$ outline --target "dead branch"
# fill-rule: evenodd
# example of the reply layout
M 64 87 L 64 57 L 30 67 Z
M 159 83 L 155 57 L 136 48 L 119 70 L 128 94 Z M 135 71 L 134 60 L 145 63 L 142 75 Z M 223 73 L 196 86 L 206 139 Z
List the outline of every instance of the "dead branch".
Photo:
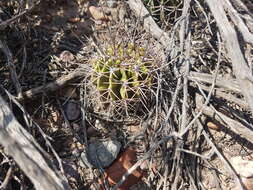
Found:
M 243 137 L 249 141 L 249 142 L 253 142 L 253 127 L 251 126 L 245 126 L 239 122 L 234 120 L 222 113 L 218 111 L 212 107 L 206 105 L 205 106 L 203 102 L 204 100 L 202 96 L 198 94 L 196 94 L 196 103 L 197 109 L 201 109 L 203 114 L 207 115 L 208 117 L 212 118 L 221 123 L 224 127 L 228 128 L 235 133 Z
M 180 130 L 182 130 L 186 127 L 187 123 L 187 117 L 188 119 L 187 113 L 188 105 L 187 101 L 189 96 L 188 91 L 188 77 L 190 69 L 190 63 L 191 37 L 191 33 L 188 26 L 189 24 L 189 18 L 190 2 L 191 1 L 188 0 L 184 1 L 184 4 L 182 16 L 183 18 L 181 22 L 179 35 L 180 37 L 180 47 L 182 54 L 185 50 L 186 57 L 185 55 L 185 61 L 181 60 L 183 61 L 185 75 L 184 78 L 183 86 L 183 90 L 184 98 L 183 96 L 182 115 L 182 122 L 180 128 Z
M 11 52 L 8 46 L 5 41 L 1 41 L 0 39 L 0 50 L 1 48 L 7 58 L 7 64 L 9 68 L 11 74 L 11 78 L 16 90 L 16 92 L 18 96 L 18 97 L 22 97 L 22 91 L 21 86 L 19 82 L 18 77 L 17 75 L 15 66 L 13 62 L 13 57 Z
M 244 23 L 242 18 L 241 18 L 239 14 L 236 10 L 232 5 L 229 0 L 224 0 L 226 1 L 222 1 L 222 2 L 224 6 L 228 12 L 230 16 L 230 17 L 237 28 L 238 28 L 242 35 L 245 41 L 246 42 L 251 44 L 252 46 L 253 44 L 253 35 L 249 30 L 245 23 Z
M 54 92 L 59 89 L 66 85 L 69 82 L 77 79 L 84 76 L 84 73 L 80 71 L 74 71 L 67 75 L 65 75 L 59 78 L 54 81 L 44 85 L 28 90 L 23 93 L 23 97 L 18 97 L 17 100 L 22 101 L 25 99 L 23 98 L 30 98 L 30 99 L 34 98 L 39 95 L 41 95 L 44 93 L 46 94 Z
M 252 2 L 248 1 L 247 3 L 247 7 L 241 0 L 232 0 L 233 5 L 237 8 L 238 11 L 238 9 L 241 10 L 239 11 L 244 13 L 243 15 L 239 15 L 245 20 L 247 26 L 248 26 L 250 31 L 253 32 L 253 13 L 250 12 L 251 9 L 252 11 L 253 6 Z
M 34 185 L 37 190 L 43 190 L 47 189 L 54 190 L 64 190 L 69 189 L 67 182 L 63 180 L 61 176 L 53 171 L 47 164 L 45 160 L 42 156 L 37 149 L 38 145 L 32 135 L 29 134 L 18 122 L 15 118 L 13 114 L 8 106 L 0 95 L 0 135 L 1 143 L 5 149 L 6 153 L 11 156 L 12 156 L 15 161 L 24 172 L 30 179 Z
M 224 88 L 233 92 L 240 93 L 241 93 L 241 91 L 237 81 L 233 79 L 228 79 L 224 80 L 223 78 L 219 77 L 217 77 L 216 82 L 216 86 Z M 210 74 L 194 72 L 190 72 L 190 74 L 189 79 L 194 80 L 192 81 L 196 80 L 200 82 L 203 82 L 208 84 L 212 84 L 213 78 L 214 77 Z
M 220 67 L 221 55 L 221 48 L 220 37 L 218 38 L 219 40 L 219 51 L 217 67 L 216 67 L 212 83 L 211 89 L 201 109 L 200 109 L 198 114 L 196 114 L 196 115 L 190 123 L 186 126 L 184 130 L 182 130 L 180 135 L 183 136 L 189 129 L 193 123 L 195 123 L 196 120 L 202 115 L 204 107 L 207 106 L 210 101 L 211 96 L 215 86 L 217 78 L 218 72 Z
M 2 190 L 6 189 L 9 182 L 12 177 L 13 171 L 13 166 L 10 166 L 10 167 L 7 172 L 6 176 L 0 187 L 1 190 L 4 189 Z
M 214 89 L 213 96 L 215 97 L 224 99 L 228 101 L 228 102 L 232 102 L 238 105 L 242 108 L 248 110 L 250 109 L 249 106 L 246 101 L 243 100 L 239 98 L 236 98 L 234 95 L 223 92 L 221 89 Z M 204 85 L 199 84 L 198 86 L 202 88 L 205 91 L 210 92 L 211 88 Z
M 144 28 L 149 32 L 157 39 L 162 43 L 164 47 L 167 47 L 168 45 L 169 38 L 168 34 L 161 29 L 156 23 L 148 11 L 143 4 L 141 0 L 129 0 L 128 2 L 129 6 L 138 18 L 139 18 L 143 19 L 144 23 Z
M 217 0 L 209 0 L 205 2 L 208 4 L 208 5 L 217 23 L 217 25 L 222 35 L 223 41 L 224 39 L 226 49 L 231 60 L 232 61 L 233 71 L 235 73 L 236 77 L 237 80 L 240 85 L 240 88 L 248 103 L 251 109 L 252 112 L 253 110 L 253 77 L 250 69 L 242 53 L 236 32 L 234 28 L 229 21 L 227 17 L 226 13 L 224 9 L 224 5 Z

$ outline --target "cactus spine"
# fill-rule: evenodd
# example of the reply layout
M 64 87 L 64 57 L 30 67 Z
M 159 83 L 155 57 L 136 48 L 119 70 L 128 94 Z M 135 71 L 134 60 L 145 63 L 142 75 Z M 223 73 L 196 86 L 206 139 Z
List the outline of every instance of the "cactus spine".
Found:
M 155 68 L 155 64 L 152 60 L 152 57 L 149 57 L 145 49 L 133 43 L 129 43 L 126 45 L 112 45 L 108 46 L 105 50 L 105 56 L 101 57 L 97 57 L 93 59 L 92 68 L 92 82 L 95 87 L 101 96 L 101 100 L 104 102 L 113 102 L 125 100 L 132 101 L 139 101 L 143 98 L 142 94 L 149 90 L 152 86 L 154 82 L 154 76 L 153 71 Z

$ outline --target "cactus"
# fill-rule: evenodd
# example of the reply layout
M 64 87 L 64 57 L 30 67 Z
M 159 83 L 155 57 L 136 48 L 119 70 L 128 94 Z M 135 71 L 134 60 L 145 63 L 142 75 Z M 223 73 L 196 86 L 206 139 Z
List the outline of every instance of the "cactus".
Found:
M 105 103 L 111 102 L 110 103 L 122 101 L 127 100 L 128 103 L 132 101 L 139 102 L 144 98 L 143 94 L 147 97 L 146 92 L 151 89 L 154 84 L 154 74 L 155 64 L 152 59 L 152 57 L 147 55 L 147 51 L 144 48 L 133 43 L 129 43 L 125 45 L 111 45 L 104 49 L 105 55 L 102 57 L 96 56 L 96 58 L 93 58 L 92 65 L 91 79 L 93 84 L 100 95 L 100 100 Z

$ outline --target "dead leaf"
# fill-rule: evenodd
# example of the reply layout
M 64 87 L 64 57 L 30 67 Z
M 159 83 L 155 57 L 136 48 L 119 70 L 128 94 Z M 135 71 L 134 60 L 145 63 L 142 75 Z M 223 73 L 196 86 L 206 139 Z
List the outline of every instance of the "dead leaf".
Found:
M 136 155 L 136 151 L 131 148 L 129 148 L 124 152 L 119 156 L 119 157 L 105 172 L 105 179 L 107 179 L 108 180 L 110 185 L 114 185 L 121 180 L 121 178 L 126 172 L 129 168 L 130 168 L 136 163 L 137 159 Z M 139 182 L 141 179 L 143 175 L 143 172 L 138 168 L 130 175 L 128 177 L 125 181 L 117 190 L 127 190 L 133 185 Z M 102 184 L 101 187 L 101 189 L 104 189 L 105 188 L 102 188 Z M 101 183 L 102 179 L 100 182 L 100 185 Z
M 214 130 L 218 130 L 216 131 L 220 130 L 220 126 L 216 124 L 213 122 L 207 122 L 207 127 Z

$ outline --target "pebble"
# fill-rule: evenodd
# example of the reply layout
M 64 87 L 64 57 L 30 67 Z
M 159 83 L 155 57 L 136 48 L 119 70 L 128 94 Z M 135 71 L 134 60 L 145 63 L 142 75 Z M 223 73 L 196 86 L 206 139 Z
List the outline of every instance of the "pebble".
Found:
M 112 163 L 117 157 L 119 153 L 121 147 L 121 143 L 115 140 L 107 140 L 109 141 L 105 141 L 97 142 L 89 144 L 88 148 L 86 153 L 82 153 L 81 156 L 82 161 L 87 165 L 91 165 L 96 168 L 105 168 L 111 165 Z
M 231 164 L 234 168 L 237 173 L 242 177 L 249 178 L 253 178 L 253 161 L 251 160 L 245 160 L 240 157 L 241 156 L 235 156 L 237 157 L 233 157 L 230 159 L 231 163 Z
M 77 103 L 73 102 L 74 101 L 69 101 L 69 103 L 68 101 L 64 107 L 64 109 L 67 119 L 71 121 L 75 120 L 79 118 L 81 112 L 80 108 Z
M 107 0 L 107 6 L 111 8 L 115 8 L 117 5 L 117 0 Z
M 62 60 L 64 62 L 70 62 L 74 60 L 74 55 L 69 51 L 66 50 L 62 52 L 61 53 L 59 57 L 61 61 Z
M 108 16 L 104 13 L 104 9 L 101 7 L 90 6 L 89 8 L 89 12 L 93 19 L 98 20 L 105 20 L 103 21 L 109 20 Z

